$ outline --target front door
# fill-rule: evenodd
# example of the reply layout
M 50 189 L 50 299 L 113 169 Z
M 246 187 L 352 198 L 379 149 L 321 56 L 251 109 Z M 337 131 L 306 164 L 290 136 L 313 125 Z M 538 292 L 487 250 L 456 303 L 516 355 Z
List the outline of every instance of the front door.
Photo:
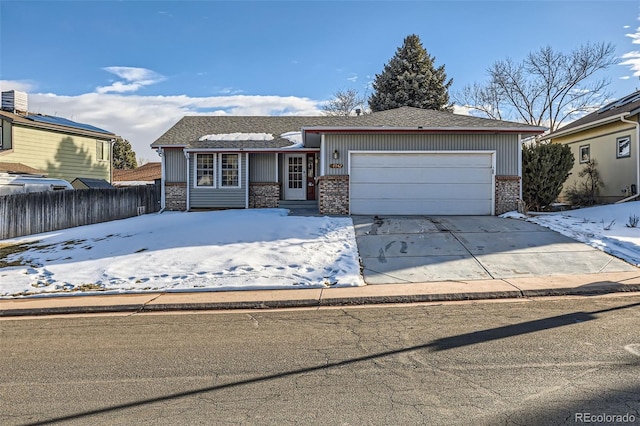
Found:
M 285 200 L 306 200 L 306 154 L 285 154 L 285 191 L 284 196 Z

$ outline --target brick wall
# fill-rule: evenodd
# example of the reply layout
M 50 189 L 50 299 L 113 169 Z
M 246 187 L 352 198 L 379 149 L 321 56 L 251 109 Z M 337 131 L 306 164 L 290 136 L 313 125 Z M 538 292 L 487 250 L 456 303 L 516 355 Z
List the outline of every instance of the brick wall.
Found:
M 165 209 L 172 211 L 186 211 L 187 208 L 186 203 L 186 194 L 187 190 L 186 183 L 165 183 Z
M 331 176 L 322 176 L 318 178 L 319 210 L 320 214 L 348 215 L 349 211 L 349 175 L 333 175 Z
M 495 192 L 495 214 L 499 215 L 509 211 L 518 210 L 520 197 L 520 176 L 496 176 L 495 179 L 496 185 Z
M 249 186 L 249 208 L 276 208 L 279 206 L 280 190 L 280 184 L 276 182 L 274 183 L 251 183 Z

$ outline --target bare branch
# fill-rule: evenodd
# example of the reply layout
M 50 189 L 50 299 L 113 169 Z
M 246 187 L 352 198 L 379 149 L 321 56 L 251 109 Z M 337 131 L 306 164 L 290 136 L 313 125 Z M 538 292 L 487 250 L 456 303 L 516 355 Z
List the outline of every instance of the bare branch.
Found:
M 360 108 L 363 112 L 366 100 L 365 96 L 361 95 L 354 89 L 348 89 L 346 90 L 339 90 L 334 94 L 334 98 L 328 101 L 322 108 L 325 115 L 336 116 L 349 116 L 356 113 L 356 109 Z
M 590 80 L 595 74 L 606 69 L 615 63 L 615 49 L 611 43 L 584 44 L 568 54 L 555 51 L 550 45 L 528 54 L 525 60 L 518 64 L 509 59 L 495 62 L 488 70 L 489 82 L 484 85 L 476 85 L 465 88 L 456 99 L 465 99 L 466 105 L 485 114 L 490 118 L 509 117 L 533 125 L 546 126 L 555 131 L 563 122 L 576 118 L 583 113 L 588 112 L 605 101 L 608 95 L 605 90 L 610 83 L 609 79 Z M 487 111 L 487 105 L 492 105 L 491 111 Z

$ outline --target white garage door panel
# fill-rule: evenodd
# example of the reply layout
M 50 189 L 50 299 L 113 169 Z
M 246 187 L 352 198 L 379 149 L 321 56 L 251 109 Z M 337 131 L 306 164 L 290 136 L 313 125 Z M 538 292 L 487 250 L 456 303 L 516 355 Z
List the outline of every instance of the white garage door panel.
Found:
M 463 185 L 455 184 L 413 184 L 409 183 L 395 184 L 385 183 L 387 184 L 373 183 L 369 184 L 362 183 L 351 185 L 351 190 L 353 194 L 357 194 L 357 199 L 365 199 L 369 200 L 382 199 L 394 199 L 398 200 L 415 199 L 422 199 L 431 201 L 435 201 L 443 199 L 469 199 L 484 200 L 491 199 L 491 186 L 484 184 L 467 184 Z
M 456 167 L 479 166 L 492 167 L 492 162 L 491 155 L 482 155 L 462 153 L 456 154 L 445 153 L 439 154 L 432 153 L 430 154 L 399 154 L 391 153 L 383 155 L 376 153 L 365 153 L 359 154 L 354 153 L 351 158 L 351 168 L 363 167 L 393 167 L 399 165 L 406 167 L 422 167 L 431 165 L 445 167 L 452 166 Z
M 397 168 L 371 169 L 351 169 L 351 182 L 356 183 L 366 182 L 371 183 L 448 183 L 462 184 L 469 183 L 491 183 L 491 169 L 483 168 L 420 168 L 413 168 L 404 167 L 401 169 Z M 409 175 L 412 179 L 406 179 Z
M 368 200 L 352 200 L 351 205 L 351 214 L 355 215 L 364 214 L 409 215 L 413 214 L 426 215 L 486 215 L 491 213 L 491 205 L 489 201 L 480 202 L 473 200 L 442 200 L 435 202 L 427 202 L 419 200 L 408 200 L 400 202 L 396 200 L 381 200 L 377 203 L 375 212 L 371 210 L 371 205 Z
M 350 152 L 350 214 L 379 214 L 402 215 L 416 214 L 443 215 L 487 215 L 493 213 L 494 193 L 494 165 L 493 152 L 449 152 L 443 153 L 409 152 L 396 153 L 386 152 Z

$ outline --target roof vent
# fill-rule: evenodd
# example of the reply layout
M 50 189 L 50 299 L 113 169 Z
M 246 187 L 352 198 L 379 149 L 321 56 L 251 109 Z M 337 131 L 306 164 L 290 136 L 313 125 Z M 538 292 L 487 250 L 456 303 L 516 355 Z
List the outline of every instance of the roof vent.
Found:
M 2 110 L 7 111 L 14 113 L 27 113 L 28 107 L 27 93 L 13 90 L 2 92 L 1 102 L 1 106 Z

